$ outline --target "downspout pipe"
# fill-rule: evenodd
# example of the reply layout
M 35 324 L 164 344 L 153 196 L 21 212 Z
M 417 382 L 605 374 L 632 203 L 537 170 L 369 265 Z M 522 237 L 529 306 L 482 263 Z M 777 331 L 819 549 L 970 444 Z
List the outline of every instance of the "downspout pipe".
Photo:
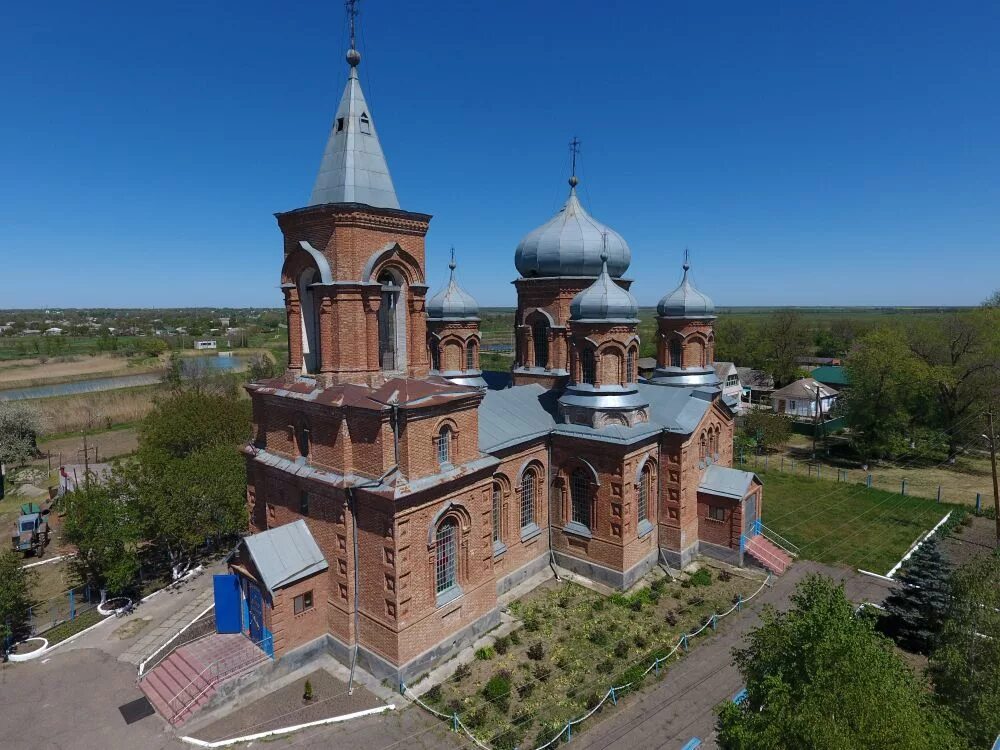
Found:
M 546 477 L 548 505 L 548 515 L 547 522 L 549 553 L 549 564 L 554 576 L 557 581 L 561 580 L 556 567 L 552 538 L 553 515 L 552 510 L 553 482 L 551 436 L 547 440 L 547 458 Z

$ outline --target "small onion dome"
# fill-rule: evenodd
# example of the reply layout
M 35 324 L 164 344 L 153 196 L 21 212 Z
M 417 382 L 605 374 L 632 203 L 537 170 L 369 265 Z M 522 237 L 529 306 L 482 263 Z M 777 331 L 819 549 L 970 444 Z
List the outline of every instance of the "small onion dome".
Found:
M 428 320 L 479 320 L 479 306 L 475 299 L 458 285 L 455 275 L 456 265 L 453 252 L 450 264 L 450 280 L 446 287 L 431 297 L 426 306 Z
M 576 322 L 615 323 L 638 323 L 638 303 L 630 292 L 620 286 L 611 278 L 608 268 L 608 254 L 602 253 L 600 257 L 602 265 L 600 274 L 594 283 L 574 296 L 570 305 L 570 320 Z
M 570 179 L 571 188 L 569 198 L 557 215 L 525 236 L 516 247 L 515 266 L 522 277 L 581 276 L 597 276 L 602 266 L 600 256 L 606 244 L 608 259 L 608 271 L 612 277 L 621 277 L 629 267 L 631 255 L 629 247 L 621 235 L 591 217 L 584 209 L 577 198 L 575 185 L 577 181 L 575 177 Z
M 695 288 L 689 277 L 690 265 L 686 254 L 683 266 L 683 277 L 679 286 L 661 299 L 658 304 L 657 311 L 659 317 L 683 319 L 710 319 L 715 318 L 714 304 L 709 297 Z

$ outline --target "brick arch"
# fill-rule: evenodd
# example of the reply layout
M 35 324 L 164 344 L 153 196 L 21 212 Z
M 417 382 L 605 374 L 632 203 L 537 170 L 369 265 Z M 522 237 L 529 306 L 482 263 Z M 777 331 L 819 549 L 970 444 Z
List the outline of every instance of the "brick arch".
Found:
M 561 473 L 567 477 L 571 475 L 573 470 L 577 468 L 583 468 L 590 476 L 595 486 L 601 486 L 600 476 L 599 473 L 591 463 L 582 457 L 575 456 L 568 462 L 566 466 L 562 468 Z
M 383 271 L 391 268 L 401 275 L 406 285 L 423 284 L 423 275 L 420 263 L 397 243 L 393 241 L 371 255 L 362 272 L 362 282 L 376 281 Z
M 636 486 L 640 483 L 643 471 L 648 465 L 654 473 L 654 476 L 658 477 L 659 471 L 659 464 L 653 453 L 648 454 L 641 460 L 636 469 L 634 483 Z
M 431 549 L 436 545 L 435 536 L 436 531 L 440 524 L 449 518 L 455 518 L 458 522 L 459 531 L 464 535 L 468 533 L 471 529 L 472 522 L 471 515 L 464 505 L 452 501 L 450 501 L 437 511 L 429 523 L 427 543 L 429 549 Z
M 331 269 L 325 256 L 305 241 L 300 241 L 300 248 L 292 252 L 285 258 L 281 271 L 281 281 L 283 285 L 296 283 L 301 273 L 310 267 L 316 270 L 318 283 L 331 284 L 333 280 Z
M 516 475 L 516 479 L 514 486 L 519 488 L 523 479 L 524 474 L 530 469 L 534 469 L 538 471 L 540 477 L 544 480 L 544 466 L 540 460 L 536 458 L 529 458 L 520 467 Z

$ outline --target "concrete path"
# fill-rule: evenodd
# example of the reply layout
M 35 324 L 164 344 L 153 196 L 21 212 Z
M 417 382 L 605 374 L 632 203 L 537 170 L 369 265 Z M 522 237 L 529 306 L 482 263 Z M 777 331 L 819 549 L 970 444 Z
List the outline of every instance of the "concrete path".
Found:
M 848 597 L 855 602 L 869 601 L 880 603 L 886 595 L 890 584 L 843 569 L 806 561 L 796 563 L 737 617 L 724 621 L 715 635 L 699 643 L 690 655 L 672 666 L 661 683 L 629 699 L 617 708 L 605 713 L 606 719 L 575 736 L 572 743 L 580 750 L 635 750 L 639 748 L 679 749 L 694 736 L 702 739 L 701 750 L 714 749 L 715 706 L 729 699 L 743 687 L 741 676 L 732 662 L 732 649 L 742 645 L 744 636 L 760 623 L 760 612 L 767 603 L 785 610 L 797 583 L 810 572 L 820 572 L 844 583 Z

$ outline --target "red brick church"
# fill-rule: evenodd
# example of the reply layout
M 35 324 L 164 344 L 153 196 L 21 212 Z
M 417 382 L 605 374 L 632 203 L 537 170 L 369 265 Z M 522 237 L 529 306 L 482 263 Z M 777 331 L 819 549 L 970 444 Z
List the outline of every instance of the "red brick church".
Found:
M 664 295 L 657 308 L 657 369 L 647 380 L 638 378 L 638 307 L 626 276 L 632 254 L 623 236 L 590 216 L 579 201 L 573 176 L 565 205 L 552 219 L 526 234 L 514 252 L 517 297 L 513 371 L 482 376 L 478 304 L 457 282 L 454 259 L 447 287 L 429 295 L 424 248 L 431 215 L 400 208 L 369 106 L 358 81 L 359 52 L 350 50 L 348 76 L 308 206 L 276 215 L 284 240 L 281 286 L 287 311 L 289 358 L 284 376 L 247 386 L 253 401 L 254 438 L 245 450 L 251 530 L 232 563 L 244 597 L 244 621 L 254 639 L 266 638 L 278 656 L 322 648 L 381 677 L 412 678 L 499 623 L 498 599 L 516 585 L 558 566 L 615 588 L 628 588 L 657 564 L 684 566 L 700 553 L 738 564 L 761 508 L 761 485 L 753 474 L 731 469 L 735 404 L 722 398 L 714 367 L 713 303 L 692 284 L 686 258 L 680 286 Z

